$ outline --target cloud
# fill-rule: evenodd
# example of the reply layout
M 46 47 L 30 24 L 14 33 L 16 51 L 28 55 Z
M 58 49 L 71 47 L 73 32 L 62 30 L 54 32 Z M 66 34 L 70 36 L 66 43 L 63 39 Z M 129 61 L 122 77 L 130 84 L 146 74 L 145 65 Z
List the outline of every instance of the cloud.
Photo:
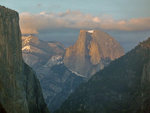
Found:
M 21 30 L 23 34 L 37 34 L 40 30 L 47 29 L 65 28 L 69 28 L 88 29 L 95 29 L 97 28 L 107 30 L 116 30 L 131 31 L 150 30 L 150 17 L 146 18 L 135 18 L 128 20 L 116 20 L 114 19 L 110 16 L 106 15 L 101 17 L 99 16 L 94 16 L 90 14 L 86 14 L 79 11 L 72 11 L 68 10 L 68 11 L 60 13 L 50 13 L 42 12 L 38 14 L 33 14 L 26 12 L 20 14 L 20 22 Z

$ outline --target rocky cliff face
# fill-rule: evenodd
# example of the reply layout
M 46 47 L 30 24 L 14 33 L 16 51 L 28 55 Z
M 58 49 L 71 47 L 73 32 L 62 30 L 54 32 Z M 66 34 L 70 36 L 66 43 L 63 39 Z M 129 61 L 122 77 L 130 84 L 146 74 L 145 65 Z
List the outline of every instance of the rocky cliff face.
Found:
M 104 68 L 104 66 L 108 65 L 110 62 L 111 61 L 118 58 L 124 54 L 123 48 L 120 46 L 118 42 L 106 33 L 96 30 L 87 31 L 85 30 L 81 30 L 77 42 L 72 46 L 66 49 L 66 51 L 64 59 L 64 63 L 68 68 L 81 74 L 85 76 L 85 77 L 89 77 L 96 72 Z
M 95 75 L 86 83 L 82 85 L 70 96 L 56 113 L 101 113 L 99 112 L 106 113 L 150 113 L 150 80 L 150 37 L 149 39 L 141 43 L 134 49 L 128 53 L 124 56 L 114 61 L 108 66 L 101 71 L 99 72 Z
M 79 75 L 78 75 L 67 68 L 66 67 L 63 62 L 63 58 L 65 51 L 64 47 L 61 43 L 57 42 L 48 42 L 40 40 L 37 37 L 33 36 L 23 36 L 22 39 L 22 47 L 23 57 L 26 63 L 32 67 L 36 72 L 38 78 L 39 78 L 42 88 L 45 100 L 48 106 L 48 107 L 51 111 L 52 112 L 58 108 L 60 107 L 60 106 L 74 90 L 78 85 L 84 81 L 84 78 Z
M 23 62 L 21 48 L 21 35 L 19 25 L 19 20 L 18 13 L 14 11 L 1 6 L 0 7 L 0 101 L 2 108 L 3 109 L 8 113 L 48 113 L 48 110 L 44 101 L 39 83 L 34 73 L 31 68 L 30 68 Z

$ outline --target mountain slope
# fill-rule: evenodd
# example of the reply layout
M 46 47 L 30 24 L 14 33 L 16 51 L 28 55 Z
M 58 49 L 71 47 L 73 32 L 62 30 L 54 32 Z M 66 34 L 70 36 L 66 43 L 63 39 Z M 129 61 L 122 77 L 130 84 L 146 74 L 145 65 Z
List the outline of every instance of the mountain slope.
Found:
M 45 103 L 43 97 L 41 89 L 39 82 L 36 77 L 35 74 L 29 66 L 28 66 L 23 62 L 21 48 L 21 35 L 19 25 L 19 18 L 18 13 L 14 11 L 1 6 L 0 7 L 0 57 L 0 105 L 0 109 L 5 113 L 5 112 L 10 113 L 49 113 L 49 112 Z
M 150 66 L 150 37 L 149 39 L 141 43 L 134 49 L 128 53 L 124 56 L 112 62 L 109 66 L 105 68 L 101 71 L 95 74 L 89 81 L 78 88 L 64 103 L 61 107 L 56 113 L 150 113 L 150 95 L 149 97 L 150 91 L 150 70 L 149 72 Z
M 104 68 L 104 66 L 108 65 L 110 62 L 111 61 L 123 55 L 124 53 L 123 49 L 118 42 L 106 33 L 103 32 L 98 30 L 87 31 L 85 30 L 81 30 L 78 39 L 74 45 L 66 49 L 66 51 L 64 59 L 64 63 L 68 68 L 85 76 L 86 77 L 90 77 L 91 75 Z
M 33 68 L 36 72 L 37 76 L 40 81 L 40 82 L 43 92 L 44 97 L 49 109 L 52 112 L 60 107 L 61 105 L 74 90 L 79 84 L 85 81 L 84 78 L 79 75 L 78 75 L 67 68 L 66 67 L 63 63 L 63 58 L 65 50 L 62 44 L 58 42 L 48 42 L 40 40 L 37 37 L 33 36 L 23 36 L 22 39 L 22 45 L 23 45 L 22 49 L 24 61 Z
M 33 68 L 35 69 L 46 63 L 52 56 L 58 55 L 63 56 L 65 51 L 64 47 L 61 43 L 57 42 L 48 42 L 40 40 L 36 37 L 31 35 L 27 36 L 22 36 L 22 49 L 24 61 Z
M 43 91 L 44 97 L 48 106 L 48 107 L 51 111 L 52 112 L 60 107 L 62 104 L 75 89 L 77 87 L 82 83 L 85 81 L 84 78 L 73 73 L 64 66 L 64 64 L 57 64 L 59 65 L 54 65 L 51 67 L 42 67 L 37 71 L 37 75 L 39 76 L 40 81 Z

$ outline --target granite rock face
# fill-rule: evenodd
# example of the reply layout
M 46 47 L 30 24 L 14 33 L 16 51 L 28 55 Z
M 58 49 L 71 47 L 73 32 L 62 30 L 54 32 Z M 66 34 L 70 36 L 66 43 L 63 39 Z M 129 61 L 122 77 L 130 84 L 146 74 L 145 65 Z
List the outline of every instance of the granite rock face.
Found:
M 111 62 L 109 66 L 106 67 L 101 71 L 97 73 L 86 83 L 77 88 L 64 103 L 61 107 L 56 113 L 150 113 L 150 37 L 149 39 L 141 43 L 137 46 L 131 51 L 122 57 L 116 60 Z
M 37 79 L 34 72 L 33 72 L 31 68 L 24 63 L 22 58 L 21 43 L 21 36 L 19 24 L 19 18 L 18 13 L 14 11 L 1 6 L 0 7 L 0 102 L 3 109 L 8 113 L 49 113 L 49 112 L 43 98 L 41 88 Z
M 75 88 L 83 82 L 84 82 L 84 78 L 79 75 L 78 75 L 70 70 L 65 66 L 63 62 L 63 58 L 65 51 L 64 47 L 61 43 L 57 42 L 50 42 L 39 40 L 37 37 L 33 36 L 23 36 L 22 39 L 22 49 L 24 61 L 34 69 L 40 81 L 43 92 L 44 97 L 49 109 L 52 112 L 60 107 L 61 105 L 67 98 L 75 89 Z
M 22 38 L 22 42 L 23 48 L 22 46 L 23 57 L 26 63 L 32 67 L 36 72 L 41 84 L 45 100 L 48 106 L 48 107 L 52 112 L 59 108 L 61 105 L 74 90 L 82 83 L 89 79 L 92 74 L 102 69 L 106 66 L 113 60 L 119 57 L 124 54 L 122 47 L 112 38 L 107 34 L 103 32 L 99 31 L 96 30 L 91 32 L 83 30 L 81 30 L 79 38 L 74 46 L 69 48 L 65 49 L 63 45 L 58 42 L 48 42 L 40 40 L 37 37 L 33 36 L 23 36 Z
M 66 49 L 66 51 L 64 59 L 64 64 L 70 69 L 79 73 L 84 76 L 89 78 L 89 77 L 98 71 L 102 69 L 110 63 L 110 61 L 111 61 L 118 58 L 123 55 L 124 55 L 124 51 L 123 49 L 117 41 L 106 33 L 98 30 L 90 30 L 92 31 L 81 30 L 78 39 L 74 45 Z

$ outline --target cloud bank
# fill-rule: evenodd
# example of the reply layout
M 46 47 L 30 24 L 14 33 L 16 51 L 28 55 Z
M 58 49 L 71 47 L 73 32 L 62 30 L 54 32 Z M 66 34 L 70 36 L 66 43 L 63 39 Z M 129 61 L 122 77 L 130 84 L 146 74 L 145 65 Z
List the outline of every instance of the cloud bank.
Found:
M 50 13 L 42 12 L 38 14 L 33 14 L 26 12 L 20 14 L 20 22 L 21 30 L 23 34 L 37 34 L 40 30 L 47 29 L 66 28 L 88 29 L 96 29 L 113 30 L 134 31 L 150 30 L 150 17 L 144 18 L 135 18 L 128 20 L 116 20 L 112 18 L 113 17 L 107 15 L 103 16 L 94 16 L 90 14 L 85 14 L 79 11 L 69 11 L 68 9 L 68 11 L 60 13 Z

